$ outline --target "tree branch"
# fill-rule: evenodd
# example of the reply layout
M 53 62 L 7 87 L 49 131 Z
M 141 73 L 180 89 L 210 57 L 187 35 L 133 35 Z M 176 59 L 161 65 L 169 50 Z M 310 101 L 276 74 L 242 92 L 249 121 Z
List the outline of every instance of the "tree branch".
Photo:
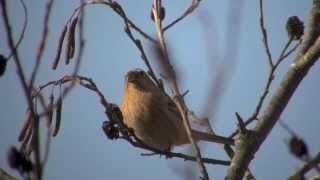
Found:
M 163 29 L 164 32 L 175 25 L 177 23 L 182 20 L 194 11 L 199 5 L 201 1 L 202 0 L 192 0 L 192 2 L 190 6 L 176 19 L 174 20 L 166 26 Z
M 320 38 L 319 40 L 320 24 L 320 0 L 315 0 L 309 17 L 309 21 L 306 33 L 302 42 L 298 55 L 295 59 L 294 63 L 291 64 L 280 85 L 272 97 L 269 103 L 262 114 L 253 131 L 251 131 L 247 134 L 240 134 L 239 138 L 236 141 L 236 148 L 234 157 L 228 170 L 226 178 L 231 180 L 236 179 L 242 179 L 243 176 L 246 169 L 261 145 L 267 137 L 279 118 L 297 88 L 310 69 L 320 56 Z
M 318 153 L 314 158 L 309 161 L 302 167 L 291 176 L 287 179 L 291 180 L 302 179 L 303 176 L 309 171 L 313 168 L 317 166 L 320 162 L 320 152 L 318 152 Z
M 268 43 L 268 37 L 267 32 L 264 25 L 264 17 L 263 4 L 263 0 L 259 0 L 259 6 L 260 12 L 259 10 L 260 20 L 260 26 L 263 36 L 263 41 L 265 48 L 268 58 L 269 66 L 271 67 L 273 66 L 273 62 L 272 57 Z
M 43 22 L 44 26 L 42 30 L 42 36 L 40 42 L 39 42 L 37 51 L 36 56 L 36 61 L 33 68 L 29 84 L 29 89 L 31 92 L 37 73 L 40 66 L 41 59 L 43 54 L 46 43 L 47 38 L 48 36 L 49 28 L 48 23 L 49 25 L 49 20 L 53 4 L 53 0 L 48 0 L 46 4 L 46 9 L 44 18 Z
M 182 120 L 192 147 L 193 151 L 195 154 L 198 165 L 202 175 L 202 179 L 209 180 L 209 176 L 205 166 L 202 160 L 201 153 L 199 148 L 195 141 L 191 131 L 190 123 L 187 116 L 188 109 L 181 96 L 176 79 L 176 74 L 173 67 L 170 62 L 168 53 L 164 37 L 161 20 L 159 16 L 159 14 L 161 6 L 161 0 L 154 0 L 153 7 L 152 11 L 154 16 L 154 20 L 156 28 L 159 41 L 160 52 L 163 58 L 159 60 L 162 65 L 164 70 L 166 71 L 166 75 L 168 76 L 168 80 L 172 90 L 174 98 L 174 101 L 181 114 Z

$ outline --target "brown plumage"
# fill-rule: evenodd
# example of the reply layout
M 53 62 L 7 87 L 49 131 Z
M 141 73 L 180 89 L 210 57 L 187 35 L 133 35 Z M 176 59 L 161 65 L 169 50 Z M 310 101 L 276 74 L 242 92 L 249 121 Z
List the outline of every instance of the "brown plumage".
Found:
M 147 74 L 147 73 L 140 69 L 136 69 L 128 72 L 125 77 L 125 87 L 124 94 L 121 105 L 121 109 L 123 116 L 124 122 L 128 127 L 133 129 L 135 134 L 139 138 L 145 143 L 155 148 L 162 150 L 167 150 L 174 146 L 190 143 L 185 129 L 182 120 L 180 113 L 171 98 L 160 89 L 155 84 Z M 192 132 L 196 140 L 203 140 L 226 144 L 232 144 L 234 143 L 232 139 L 192 130 Z

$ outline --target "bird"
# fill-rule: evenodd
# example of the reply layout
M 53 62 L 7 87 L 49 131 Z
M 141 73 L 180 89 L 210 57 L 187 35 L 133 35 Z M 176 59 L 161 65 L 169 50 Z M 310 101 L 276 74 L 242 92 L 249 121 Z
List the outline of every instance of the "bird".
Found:
M 123 117 L 123 122 L 128 128 L 132 129 L 136 137 L 144 143 L 159 150 L 169 150 L 173 147 L 191 143 L 190 142 L 186 130 L 184 126 L 182 117 L 176 105 L 170 97 L 158 86 L 155 83 L 145 71 L 141 69 L 134 69 L 127 72 L 125 76 L 124 93 L 120 107 Z M 196 141 L 202 140 L 216 143 L 227 144 L 234 144 L 234 139 L 229 138 L 192 129 L 191 131 Z

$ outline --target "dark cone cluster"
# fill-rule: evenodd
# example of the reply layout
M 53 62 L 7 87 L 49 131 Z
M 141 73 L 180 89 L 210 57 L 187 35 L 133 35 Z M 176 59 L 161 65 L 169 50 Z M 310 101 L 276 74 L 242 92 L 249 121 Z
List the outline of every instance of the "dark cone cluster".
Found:
M 28 159 L 27 158 L 24 154 L 17 150 L 17 148 L 13 147 L 11 147 L 8 152 L 8 162 L 11 168 L 16 169 L 19 171 L 29 173 L 33 168 L 32 162 Z
M 118 126 L 114 123 L 109 121 L 104 121 L 102 125 L 102 128 L 104 132 L 110 140 L 111 139 L 117 139 L 119 136 L 120 131 L 119 130 Z
M 0 77 L 4 74 L 5 70 L 6 70 L 7 60 L 4 56 L 0 54 Z
M 299 138 L 294 136 L 294 137 L 291 138 L 289 144 L 290 152 L 294 155 L 299 158 L 303 158 L 307 156 L 308 156 L 308 148 L 304 141 L 303 140 Z
M 304 32 L 304 25 L 302 21 L 296 16 L 291 16 L 293 17 L 289 17 L 287 21 L 286 28 L 288 35 L 289 38 L 295 40 L 299 40 L 303 34 Z

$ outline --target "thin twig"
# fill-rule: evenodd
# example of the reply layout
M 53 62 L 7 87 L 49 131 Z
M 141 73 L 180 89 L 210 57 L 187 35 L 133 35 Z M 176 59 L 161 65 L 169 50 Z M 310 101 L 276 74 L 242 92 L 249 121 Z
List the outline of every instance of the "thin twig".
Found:
M 38 45 L 38 48 L 36 54 L 36 61 L 32 71 L 30 80 L 29 85 L 29 89 L 30 95 L 33 88 L 33 85 L 39 68 L 44 51 L 46 43 L 47 37 L 48 39 L 49 24 L 49 20 L 53 4 L 53 0 L 48 0 L 46 4 L 46 9 L 44 18 L 43 23 L 44 25 L 42 31 L 42 36 L 40 41 Z M 33 134 L 34 132 L 34 138 L 32 142 L 34 148 L 34 152 L 36 168 L 36 173 L 38 180 L 42 179 L 43 172 L 43 168 L 40 156 L 40 145 L 39 128 L 39 124 L 40 118 L 37 113 L 33 113 L 34 115 L 34 129 Z
M 149 40 L 154 43 L 157 43 L 157 41 L 145 32 L 134 23 L 126 16 L 122 16 L 124 15 L 120 12 L 116 11 L 114 11 L 124 19 L 131 27 L 139 33 L 145 38 Z M 120 5 L 118 3 L 114 1 L 113 3 L 103 2 L 100 3 L 103 4 L 104 4 L 112 8 L 113 7 L 112 5 L 116 3 L 116 4 Z
M 6 32 L 8 41 L 8 44 L 12 52 L 17 69 L 17 73 L 20 81 L 23 87 L 23 90 L 29 106 L 31 109 L 32 104 L 30 101 L 29 96 L 29 92 L 25 74 L 24 75 L 23 69 L 21 63 L 21 61 L 13 40 L 13 36 L 12 29 L 9 22 L 8 13 L 7 15 L 6 1 L 4 0 L 0 0 L 2 11 L 2 15 L 5 25 Z
M 152 67 L 147 57 L 140 40 L 136 39 L 135 38 L 132 33 L 129 25 L 129 20 L 126 15 L 126 14 L 121 6 L 117 3 L 113 3 L 111 6 L 111 8 L 119 14 L 123 18 L 125 26 L 125 31 L 128 36 L 132 41 L 138 49 L 140 51 L 142 60 L 143 60 L 146 65 L 148 69 L 148 71 L 151 77 L 162 90 L 163 88 L 161 83 L 156 76 Z
M 296 42 L 296 45 L 287 52 L 283 51 L 283 52 L 280 56 L 278 60 L 276 62 L 275 66 L 277 66 L 285 59 L 291 54 L 298 48 L 302 41 L 301 39 L 297 44 Z
M 275 64 L 274 64 L 273 68 L 276 69 L 278 66 L 284 59 L 283 57 L 289 47 L 293 41 L 293 38 L 291 37 L 286 44 L 281 52 L 279 57 Z
M 203 179 L 208 180 L 209 176 L 201 157 L 201 153 L 199 148 L 195 141 L 191 131 L 190 123 L 188 119 L 187 114 L 188 111 L 186 106 L 184 103 L 180 93 L 178 87 L 176 79 L 175 72 L 170 62 L 163 34 L 163 31 L 159 14 L 161 6 L 161 4 L 160 6 L 161 0 L 154 0 L 153 7 L 152 11 L 154 16 L 154 20 L 157 32 L 161 52 L 164 58 L 160 60 L 163 65 L 163 66 L 167 73 L 166 74 L 170 83 L 174 98 L 174 101 L 181 114 L 183 121 L 184 127 L 186 130 L 189 139 L 196 157 L 199 168 L 201 172 L 202 176 Z
M 25 0 L 20 0 L 21 5 L 22 3 L 24 14 L 24 20 L 22 32 L 21 32 L 18 40 L 15 46 L 15 49 L 17 49 L 22 41 L 23 40 L 26 29 L 28 22 L 28 13 L 26 5 L 24 1 Z M 11 52 L 11 53 L 8 57 L 7 59 L 9 60 L 13 55 L 13 52 Z
M 244 122 L 245 126 L 249 125 L 251 123 L 255 120 L 257 120 L 263 104 L 269 92 L 272 82 L 274 78 L 274 75 L 278 67 L 284 59 L 294 52 L 300 44 L 302 42 L 300 41 L 291 49 L 287 52 L 287 51 L 290 46 L 292 42 L 292 39 L 289 39 L 288 41 L 281 52 L 275 64 L 273 64 L 270 68 L 270 69 L 267 81 L 262 94 L 260 97 L 258 102 L 253 113 L 249 119 Z M 233 137 L 239 132 L 237 129 L 236 131 L 232 133 L 229 137 Z
M 17 48 L 15 47 L 13 39 L 13 35 L 11 27 L 9 21 L 6 6 L 6 1 L 4 0 L 0 0 L 0 2 L 2 10 L 2 16 L 4 20 L 6 32 L 7 34 L 8 44 L 12 52 L 13 57 L 15 63 L 17 67 L 17 73 L 20 81 L 23 87 L 23 91 L 27 100 L 28 106 L 31 112 L 31 115 L 33 119 L 33 126 L 29 131 L 31 134 L 33 131 L 33 136 L 31 141 L 32 145 L 35 150 L 35 163 L 36 167 L 35 171 L 36 177 L 39 180 L 43 179 L 42 178 L 42 170 L 40 157 L 39 142 L 39 138 L 38 134 L 39 128 L 38 120 L 39 120 L 37 115 L 33 106 L 33 103 L 31 98 L 31 94 L 27 83 L 25 74 L 24 74 L 20 59 Z M 24 138 L 27 139 L 22 143 L 26 143 L 30 142 L 28 137 Z
M 245 126 L 244 122 L 242 118 L 238 112 L 235 113 L 235 114 L 237 118 L 238 122 L 239 129 L 241 133 L 246 133 L 247 130 Z
M 260 21 L 260 27 L 262 32 L 263 38 L 263 43 L 265 47 L 266 52 L 268 57 L 269 66 L 271 67 L 273 66 L 273 62 L 272 57 L 268 43 L 268 37 L 267 32 L 264 25 L 264 17 L 263 4 L 263 0 L 259 0 L 259 9 L 260 9 L 259 13 L 260 19 L 259 17 Z
M 153 153 L 148 155 L 164 155 L 168 158 L 174 158 L 172 157 L 179 158 L 180 158 L 186 161 L 197 161 L 196 157 L 188 155 L 181 153 L 172 152 L 168 151 L 163 151 L 155 149 L 146 145 L 132 140 L 132 139 L 124 137 L 120 137 L 121 139 L 125 139 L 126 140 L 132 145 L 135 147 L 136 147 L 152 151 Z M 216 165 L 221 165 L 226 166 L 230 165 L 230 161 L 218 160 L 210 158 L 201 158 L 204 163 Z
M 168 25 L 163 28 L 163 32 L 164 32 L 175 25 L 177 23 L 182 20 L 194 11 L 199 5 L 201 1 L 202 0 L 192 0 L 192 2 L 190 6 L 177 18 L 170 23 Z
M 130 30 L 129 26 L 126 26 L 126 33 L 127 33 L 129 37 L 136 46 L 140 52 L 141 53 L 141 57 L 144 62 L 146 65 L 148 69 L 148 73 L 155 82 L 159 88 L 163 90 L 163 85 L 156 76 L 154 71 L 147 57 L 143 47 L 140 40 L 134 38 Z
M 152 42 L 153 43 L 157 43 L 157 41 L 145 32 L 140 28 L 131 20 L 127 17 L 126 18 L 127 20 L 129 25 L 141 35 L 146 39 Z M 89 1 L 84 3 L 83 5 L 85 6 L 91 4 L 100 4 L 107 5 L 107 6 L 112 8 L 112 4 L 117 3 L 115 4 L 119 4 L 115 1 L 110 1 L 106 2 L 106 1 L 101 0 L 99 1 Z M 120 17 L 124 18 L 121 13 L 120 13 L 116 11 L 115 11 L 119 16 L 120 14 Z M 79 7 L 74 10 L 76 11 L 81 7 Z
M 142 35 L 142 37 L 143 37 L 152 42 L 152 43 L 156 43 L 158 42 L 149 35 L 142 30 L 129 19 L 128 18 L 128 22 L 132 28 L 136 30 L 136 31 Z
M 51 142 L 51 138 L 52 130 L 50 124 L 51 126 L 51 122 L 49 113 L 48 112 L 46 116 L 47 118 L 47 134 L 45 146 L 43 159 L 42 162 L 42 169 L 44 169 L 49 157 L 50 147 Z M 39 92 L 38 96 L 37 96 L 42 106 L 43 108 L 44 106 L 44 111 L 47 112 L 53 111 L 53 105 L 51 105 L 49 104 L 47 108 L 44 97 Z M 41 118 L 41 116 L 38 117 Z M 53 89 L 52 90 L 53 92 Z
M 38 48 L 36 54 L 36 61 L 33 69 L 32 72 L 29 84 L 29 88 L 31 92 L 38 70 L 40 66 L 41 59 L 43 54 L 46 43 L 46 41 L 48 36 L 49 26 L 48 28 L 49 20 L 53 4 L 53 0 L 48 0 L 46 4 L 46 11 L 43 22 L 44 26 L 43 27 L 42 36 L 40 41 L 38 45 Z

